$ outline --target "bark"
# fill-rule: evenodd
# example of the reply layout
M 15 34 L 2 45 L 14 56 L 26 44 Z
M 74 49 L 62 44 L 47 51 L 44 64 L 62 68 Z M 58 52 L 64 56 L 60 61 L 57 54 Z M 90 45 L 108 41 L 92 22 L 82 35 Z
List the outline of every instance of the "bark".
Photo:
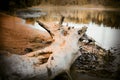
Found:
M 63 72 L 67 72 L 69 76 L 69 70 L 72 64 L 76 59 L 77 57 L 81 55 L 81 53 L 79 50 L 80 43 L 78 46 L 79 39 L 83 37 L 85 33 L 87 28 L 85 27 L 79 29 L 77 28 L 70 28 L 66 26 L 67 27 L 60 27 L 60 29 L 49 31 L 47 32 L 51 33 L 50 32 L 55 36 L 52 36 L 54 40 L 54 42 L 49 46 L 43 49 L 29 53 L 25 55 L 21 55 L 11 54 L 8 52 L 0 52 L 1 53 L 0 60 L 0 75 L 2 75 L 1 79 L 12 80 L 32 80 L 30 79 L 39 80 L 48 80 L 53 78 L 57 75 Z M 62 21 L 60 22 L 62 25 L 63 18 Z M 40 22 L 39 24 L 41 24 Z M 59 25 L 58 26 L 59 28 Z

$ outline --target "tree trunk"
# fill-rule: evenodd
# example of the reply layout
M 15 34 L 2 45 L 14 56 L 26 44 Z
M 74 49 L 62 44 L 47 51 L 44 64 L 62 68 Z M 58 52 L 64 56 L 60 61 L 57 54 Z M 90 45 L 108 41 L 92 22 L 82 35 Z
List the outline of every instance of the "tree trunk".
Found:
M 0 60 L 0 75 L 2 75 L 2 77 L 0 78 L 7 80 L 26 80 L 30 79 L 39 80 L 48 80 L 53 78 L 57 75 L 63 72 L 65 72 L 69 73 L 69 71 L 70 67 L 77 57 L 81 55 L 81 52 L 79 52 L 79 47 L 78 43 L 80 38 L 82 38 L 85 33 L 87 28 L 85 27 L 84 27 L 80 29 L 75 28 L 71 28 L 67 26 L 59 27 L 61 26 L 64 19 L 62 17 L 60 22 L 61 23 L 56 26 L 60 29 L 48 30 L 45 24 L 44 26 L 43 23 L 38 23 L 42 26 L 47 30 L 54 40 L 54 42 L 49 46 L 43 49 L 29 53 L 25 55 L 10 54 L 9 52 L 0 52 L 1 53 Z M 52 36 L 51 34 L 52 32 Z

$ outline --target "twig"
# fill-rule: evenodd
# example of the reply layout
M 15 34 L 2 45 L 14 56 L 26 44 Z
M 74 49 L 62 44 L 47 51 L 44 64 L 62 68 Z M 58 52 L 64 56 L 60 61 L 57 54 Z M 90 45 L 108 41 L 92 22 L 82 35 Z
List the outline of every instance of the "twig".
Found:
M 62 15 L 59 23 L 60 27 L 61 26 L 63 22 L 65 17 L 63 16 Z
M 52 38 L 53 38 L 53 35 L 50 30 L 46 29 L 49 28 L 44 24 L 41 22 L 37 20 L 36 22 L 49 33 Z

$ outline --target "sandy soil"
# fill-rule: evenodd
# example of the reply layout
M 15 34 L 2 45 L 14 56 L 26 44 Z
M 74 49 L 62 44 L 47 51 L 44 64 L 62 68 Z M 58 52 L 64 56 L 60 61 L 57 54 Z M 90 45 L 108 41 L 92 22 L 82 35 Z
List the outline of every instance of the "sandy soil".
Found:
M 28 24 L 24 23 L 24 20 L 16 17 L 11 16 L 1 13 L 0 14 L 0 50 L 4 51 L 2 50 L 8 51 L 12 53 L 19 54 L 24 54 L 28 52 L 24 49 L 29 48 L 33 50 L 33 51 L 44 47 L 48 45 L 49 44 L 44 44 L 43 46 L 43 41 L 50 40 L 50 37 L 48 33 L 46 32 L 41 31 L 33 28 L 29 27 L 30 24 Z M 29 53 L 29 50 L 28 51 Z

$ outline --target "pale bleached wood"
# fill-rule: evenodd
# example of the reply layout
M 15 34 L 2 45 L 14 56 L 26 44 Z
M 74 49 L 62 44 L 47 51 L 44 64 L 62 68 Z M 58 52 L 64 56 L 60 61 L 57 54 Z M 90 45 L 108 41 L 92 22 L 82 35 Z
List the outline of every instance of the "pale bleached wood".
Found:
M 5 77 L 10 79 L 8 80 L 26 80 L 30 79 L 39 80 L 48 80 L 53 78 L 57 75 L 63 72 L 69 72 L 70 67 L 77 57 L 81 55 L 81 52 L 79 52 L 79 48 L 80 44 L 78 46 L 79 39 L 82 38 L 86 31 L 87 27 L 79 28 L 74 28 L 68 29 L 69 27 L 65 26 L 67 27 L 60 27 L 60 29 L 52 32 L 54 35 L 53 37 L 54 41 L 51 45 L 43 49 L 29 53 L 25 55 L 19 55 L 11 54 L 9 53 L 5 55 L 1 55 L 0 58 L 1 70 L 0 70 L 2 74 L 3 75 L 8 77 Z M 46 56 L 42 54 L 44 52 L 51 52 L 51 53 L 46 63 L 42 64 L 42 60 L 46 58 Z

